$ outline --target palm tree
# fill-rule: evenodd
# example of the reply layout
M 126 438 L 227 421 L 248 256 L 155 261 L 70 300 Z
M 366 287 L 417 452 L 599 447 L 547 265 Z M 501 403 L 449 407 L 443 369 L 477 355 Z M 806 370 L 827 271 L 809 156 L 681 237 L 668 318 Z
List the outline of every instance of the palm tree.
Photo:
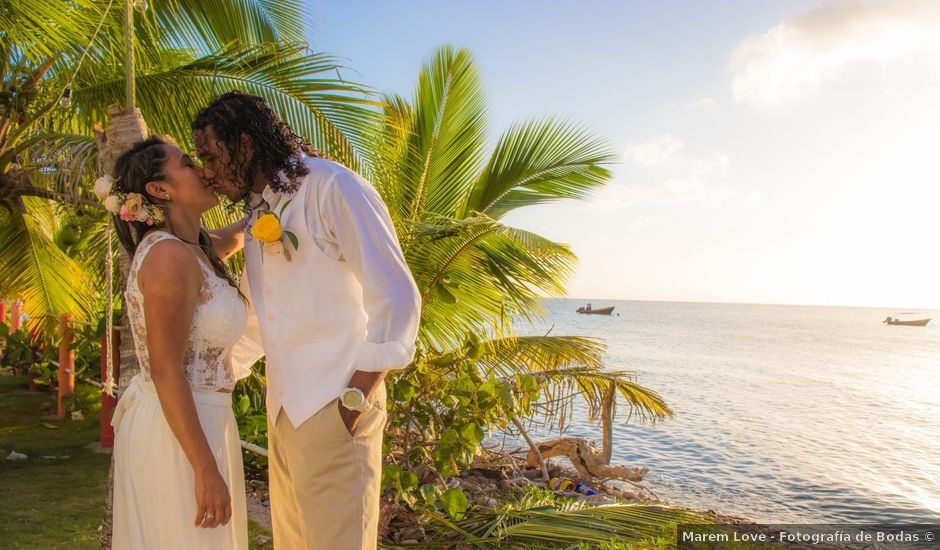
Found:
M 89 183 L 96 175 L 95 127 L 108 119 L 108 105 L 122 103 L 125 95 L 124 2 L 109 0 L 0 0 L 0 189 L 3 230 L 0 234 L 0 294 L 24 296 L 34 327 L 66 310 L 87 319 L 96 309 L 94 280 L 81 266 L 64 260 L 50 240 L 59 227 L 38 221 L 42 203 L 23 198 L 31 196 L 98 211 Z M 189 143 L 189 123 L 196 111 L 221 92 L 239 88 L 265 97 L 303 136 L 335 158 L 356 168 L 362 164 L 361 150 L 376 118 L 368 89 L 339 78 L 340 63 L 332 56 L 307 50 L 302 27 L 304 13 L 299 0 L 170 0 L 138 3 L 144 7 L 134 22 L 133 49 L 136 59 L 136 102 L 147 114 L 150 132 L 171 135 L 181 144 Z
M 513 210 L 568 199 L 584 199 L 610 179 L 609 165 L 617 159 L 607 142 L 578 125 L 552 117 L 519 122 L 498 138 L 492 151 L 486 152 L 487 124 L 483 89 L 471 53 L 445 45 L 422 68 L 412 102 L 391 94 L 385 98 L 385 122 L 369 152 L 372 178 L 392 213 L 404 252 L 424 301 L 419 338 L 423 348 L 442 355 L 462 347 L 468 334 L 483 332 L 494 340 L 482 342 L 481 359 L 492 367 L 542 372 L 561 379 L 565 367 L 577 364 L 586 389 L 595 387 L 589 381 L 605 374 L 599 372 L 588 376 L 583 367 L 599 369 L 603 346 L 595 340 L 553 336 L 519 339 L 512 335 L 511 319 L 540 314 L 543 294 L 561 297 L 577 260 L 570 248 L 530 232 L 504 225 L 500 219 Z M 630 401 L 641 404 L 644 411 L 654 416 L 665 415 L 668 408 L 635 396 Z
M 152 133 L 172 135 L 181 145 L 189 142 L 189 124 L 197 110 L 221 92 L 238 89 L 265 97 L 294 128 L 314 145 L 348 166 L 360 167 L 362 147 L 376 119 L 367 88 L 342 80 L 338 59 L 306 49 L 302 25 L 304 13 L 299 0 L 197 0 L 135 1 L 140 13 L 133 19 L 129 1 L 99 0 L 0 0 L 0 202 L 5 207 L 0 234 L 0 294 L 25 297 L 34 328 L 44 323 L 47 331 L 59 312 L 69 311 L 86 320 L 100 310 L 102 293 L 97 291 L 109 237 L 96 201 L 90 199 L 90 180 L 120 152 L 111 147 L 96 148 L 97 125 L 108 119 L 109 105 L 127 102 L 145 109 Z M 45 215 L 51 201 L 83 209 L 89 206 L 99 222 L 87 232 L 98 239 L 82 262 L 73 261 L 56 246 L 57 217 Z M 121 348 L 122 380 L 138 370 L 130 338 L 123 338 Z M 109 546 L 110 525 L 105 525 L 101 546 Z M 148 126 L 140 120 L 130 131 L 131 137 Z M 127 258 L 122 254 L 122 272 L 126 274 Z M 218 212 L 212 217 L 224 221 L 224 213 Z
M 618 391 L 642 418 L 657 419 L 672 414 L 659 395 L 634 383 L 629 372 L 603 370 L 603 344 L 594 339 L 549 335 L 519 338 L 513 334 L 512 319 L 540 314 L 543 295 L 561 296 L 577 260 L 568 246 L 502 223 L 502 217 L 516 209 L 567 199 L 582 199 L 607 182 L 615 156 L 605 141 L 580 126 L 552 117 L 519 122 L 497 139 L 491 152 L 486 150 L 487 128 L 483 89 L 470 52 L 448 46 L 440 49 L 422 68 L 412 101 L 391 94 L 385 98 L 385 122 L 368 154 L 371 177 L 390 209 L 407 260 L 423 298 L 419 340 L 423 351 L 418 360 L 398 377 L 412 380 L 426 358 L 439 374 L 456 378 L 469 361 L 476 366 L 475 380 L 509 380 L 518 375 L 530 376 L 547 392 L 541 411 L 546 420 L 563 426 L 573 393 L 585 398 L 592 414 L 599 414 L 610 391 Z M 447 429 L 448 416 L 431 421 L 431 431 Z
M 445 45 L 421 69 L 413 100 L 393 95 L 385 96 L 384 123 L 367 153 L 370 176 L 391 211 L 405 256 L 423 298 L 419 338 L 420 350 L 414 362 L 392 378 L 390 457 L 398 464 L 389 471 L 406 501 L 408 487 L 416 489 L 433 461 L 442 475 L 454 475 L 456 469 L 438 459 L 449 454 L 426 450 L 451 445 L 474 450 L 485 434 L 463 422 L 481 420 L 489 429 L 524 430 L 521 418 L 534 413 L 548 425 L 564 427 L 576 394 L 586 400 L 591 416 L 600 416 L 617 393 L 624 398 L 635 418 L 656 421 L 673 413 L 657 393 L 635 383 L 632 372 L 607 370 L 603 364 L 604 343 L 592 338 L 550 335 L 520 337 L 513 333 L 512 319 L 538 316 L 545 296 L 562 296 L 577 259 L 568 246 L 502 223 L 502 219 L 513 210 L 568 199 L 582 199 L 608 182 L 615 156 L 607 142 L 580 126 L 552 116 L 513 124 L 487 151 L 487 120 L 483 89 L 470 52 Z M 471 524 L 442 522 L 442 533 L 459 533 L 461 541 L 493 546 L 525 539 L 504 534 L 492 537 L 502 523 L 530 522 L 543 541 L 578 523 L 583 540 L 607 540 L 619 529 L 640 532 L 644 511 L 579 512 L 555 516 L 524 510 L 490 516 L 473 514 Z M 529 406 L 512 397 L 486 399 L 486 407 L 499 408 L 512 419 L 481 411 L 475 418 L 460 408 L 472 407 L 479 396 L 455 404 L 454 393 L 466 391 L 465 396 L 485 387 L 515 393 L 521 382 L 539 387 L 541 400 Z M 677 519 L 677 513 L 651 510 L 646 521 L 659 527 Z M 601 529 L 600 517 L 610 520 Z

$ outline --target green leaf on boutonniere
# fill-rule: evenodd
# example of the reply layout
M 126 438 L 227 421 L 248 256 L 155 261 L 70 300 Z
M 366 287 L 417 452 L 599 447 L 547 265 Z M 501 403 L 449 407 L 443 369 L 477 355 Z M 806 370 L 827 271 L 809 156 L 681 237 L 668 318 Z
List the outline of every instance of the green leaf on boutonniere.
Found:
M 291 203 L 293 199 L 289 199 L 281 206 L 279 216 L 282 215 L 287 206 Z
M 274 212 L 270 210 L 261 210 L 259 216 L 259 217 L 265 215 L 272 214 L 273 216 Z
M 295 250 L 299 248 L 299 243 L 298 239 L 294 233 L 290 231 L 284 231 L 284 233 L 290 241 L 293 246 L 294 246 Z

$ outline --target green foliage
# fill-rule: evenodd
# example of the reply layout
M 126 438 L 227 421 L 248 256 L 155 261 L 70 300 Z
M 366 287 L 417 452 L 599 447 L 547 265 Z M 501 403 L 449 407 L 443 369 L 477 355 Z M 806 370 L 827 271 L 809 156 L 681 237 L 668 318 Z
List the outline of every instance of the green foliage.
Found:
M 458 521 L 464 518 L 469 507 L 469 500 L 460 488 L 452 488 L 443 493 L 439 498 L 443 505 L 445 511 L 450 518 Z
M 0 0 L 0 165 L 0 295 L 24 298 L 32 329 L 43 323 L 45 331 L 53 331 L 57 316 L 65 311 L 87 321 L 102 307 L 105 251 L 102 214 L 84 216 L 77 206 L 102 209 L 90 188 L 97 171 L 96 125 L 107 124 L 109 104 L 125 104 L 124 4 L 84 0 Z M 300 0 L 171 0 L 147 3 L 147 8 L 134 14 L 135 102 L 142 110 L 152 133 L 172 135 L 185 149 L 190 141 L 190 121 L 214 96 L 235 89 L 263 96 L 298 133 L 337 161 L 359 169 L 365 147 L 377 124 L 376 102 L 368 89 L 342 78 L 340 59 L 308 49 L 302 24 L 309 11 Z M 72 207 L 58 219 L 51 215 L 55 204 Z
M 0 344 L 2 344 L 2 353 L 0 353 L 0 367 L 10 369 L 17 374 L 23 374 L 35 363 L 39 356 L 37 348 L 37 344 L 31 334 L 25 330 L 21 329 L 11 333 L 8 325 L 0 322 Z
M 669 540 L 674 541 L 675 526 L 681 523 L 705 523 L 704 519 L 696 513 L 666 506 L 640 505 L 614 505 L 596 506 L 575 502 L 560 505 L 555 503 L 540 507 L 529 508 L 521 501 L 507 504 L 497 510 L 478 510 L 461 521 L 448 521 L 433 517 L 428 518 L 436 521 L 429 526 L 430 543 L 444 545 L 458 542 L 482 549 L 511 548 L 553 549 L 570 548 L 606 548 L 613 549 L 670 547 Z
M 245 441 L 266 448 L 267 444 L 267 420 L 265 406 L 265 390 L 266 380 L 264 372 L 265 361 L 262 357 L 252 368 L 250 376 L 238 381 L 233 392 L 233 409 L 238 426 L 240 438 Z M 246 450 L 243 454 L 244 463 L 251 472 L 257 474 L 264 471 L 267 467 L 267 458 Z
M 422 66 L 412 101 L 387 95 L 383 126 L 368 151 L 370 176 L 388 206 L 399 235 L 403 251 L 423 299 L 417 358 L 405 369 L 388 377 L 389 419 L 385 455 L 391 458 L 383 473 L 384 488 L 409 506 L 444 512 L 453 520 L 465 513 L 465 494 L 449 487 L 445 479 L 468 469 L 486 437 L 515 430 L 513 419 L 530 419 L 538 415 L 561 428 L 575 396 L 584 396 L 592 414 L 597 414 L 612 384 L 643 419 L 660 419 L 672 413 L 658 395 L 630 381 L 631 373 L 604 371 L 601 358 L 605 346 L 590 338 L 554 336 L 516 338 L 512 333 L 511 320 L 539 315 L 543 295 L 561 295 L 577 259 L 567 246 L 503 224 L 501 218 L 514 209 L 565 199 L 582 199 L 606 182 L 614 155 L 608 143 L 575 124 L 553 118 L 520 122 L 498 139 L 492 151 L 486 151 L 487 116 L 483 90 L 476 65 L 468 50 L 444 46 Z

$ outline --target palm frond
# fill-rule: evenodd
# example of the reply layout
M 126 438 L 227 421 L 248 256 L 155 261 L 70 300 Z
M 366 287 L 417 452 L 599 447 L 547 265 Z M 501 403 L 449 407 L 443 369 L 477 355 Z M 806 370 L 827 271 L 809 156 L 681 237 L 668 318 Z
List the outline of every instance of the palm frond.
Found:
M 25 303 L 25 309 L 30 315 L 28 324 L 31 328 L 41 326 L 50 329 L 54 327 L 59 315 L 66 312 L 72 313 L 76 319 L 89 319 L 94 311 L 94 292 L 88 283 L 83 267 L 72 259 L 55 245 L 53 237 L 56 227 L 55 215 L 49 201 L 24 196 L 25 213 L 13 208 L 0 213 L 0 294 L 10 297 L 21 297 Z
M 606 141 L 577 125 L 549 118 L 545 120 L 537 120 L 515 125 L 500 138 L 486 166 L 475 183 L 462 213 L 481 212 L 498 219 L 513 209 L 563 199 L 583 199 L 598 187 L 604 185 L 611 176 L 607 166 L 617 159 Z
M 652 543 L 659 538 L 672 538 L 676 525 L 684 523 L 708 523 L 701 515 L 691 511 L 667 506 L 629 504 L 598 506 L 573 504 L 565 509 L 555 509 L 548 507 L 529 509 L 518 509 L 510 505 L 496 510 L 476 510 L 464 520 L 455 523 L 439 517 L 428 527 L 435 535 L 432 543 L 457 542 L 479 548 L 571 548 L 584 544 L 592 546 L 613 543 Z
M 168 45 L 179 48 L 192 48 L 198 44 L 203 44 L 202 53 L 208 53 L 233 42 L 245 45 L 254 45 L 274 41 L 306 42 L 303 25 L 307 10 L 302 3 L 295 0 L 170 0 L 150 3 L 153 17 Z
M 378 115 L 371 107 L 377 104 L 368 98 L 369 89 L 332 76 L 339 67 L 335 58 L 324 54 L 306 52 L 302 45 L 266 44 L 252 47 L 233 46 L 174 68 L 152 73 L 143 72 L 137 78 L 139 107 L 148 114 L 148 125 L 153 132 L 172 135 L 181 144 L 189 143 L 191 136 L 189 123 L 198 111 L 221 93 L 236 89 L 262 96 L 302 136 L 338 161 L 354 168 L 361 164 L 360 151 L 374 131 Z M 105 117 L 107 105 L 121 100 L 124 83 L 120 73 L 75 90 L 74 95 L 82 125 L 87 128 Z
M 488 217 L 481 215 L 461 220 L 437 219 L 435 224 L 414 224 L 412 237 L 404 246 L 405 255 L 422 296 L 424 305 L 422 316 L 426 344 L 431 340 L 453 344 L 460 341 L 471 327 L 500 325 L 517 316 L 531 317 L 540 315 L 543 301 L 540 294 L 560 295 L 574 268 L 576 258 L 568 247 L 528 232 L 505 226 Z
M 63 52 L 73 50 L 75 44 L 83 44 L 87 42 L 89 29 L 94 29 L 104 10 L 104 6 L 94 0 L 77 0 L 70 2 L 51 2 L 47 0 L 0 0 L 0 29 L 4 29 L 2 40 L 5 50 L 16 46 L 21 55 L 34 61 L 46 60 Z
M 411 111 L 406 153 L 402 158 L 397 181 L 385 182 L 384 186 L 397 186 L 402 191 L 396 215 L 404 220 L 421 221 L 427 213 L 454 217 L 474 179 L 482 161 L 486 126 L 483 89 L 471 54 L 467 50 L 444 46 L 421 69 Z
M 40 185 L 61 194 L 73 196 L 77 198 L 82 196 L 82 189 L 90 189 L 89 183 L 97 176 L 97 149 L 93 138 L 85 135 L 65 134 L 54 132 L 43 132 L 24 144 L 27 147 L 10 149 L 23 154 L 21 164 L 24 170 L 30 173 L 32 185 Z
M 531 375 L 545 385 L 546 392 L 537 405 L 545 424 L 563 428 L 573 405 L 575 396 L 583 399 L 587 406 L 590 421 L 600 417 L 606 392 L 613 385 L 630 408 L 629 417 L 642 421 L 653 422 L 672 416 L 672 411 L 658 393 L 637 384 L 635 371 L 604 369 L 603 356 L 606 346 L 602 341 L 589 337 L 544 335 L 540 336 L 510 337 L 490 340 L 483 343 L 485 351 L 479 363 L 486 373 L 492 373 L 504 379 L 521 374 Z

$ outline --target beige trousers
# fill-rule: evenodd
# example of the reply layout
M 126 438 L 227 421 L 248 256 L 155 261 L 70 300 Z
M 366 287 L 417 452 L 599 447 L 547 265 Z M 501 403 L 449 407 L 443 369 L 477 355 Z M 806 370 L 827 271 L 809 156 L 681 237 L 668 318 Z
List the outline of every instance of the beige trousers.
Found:
M 275 420 L 269 419 L 269 474 L 274 546 L 278 550 L 355 550 L 376 548 L 380 492 L 382 439 L 387 416 L 385 409 L 386 392 L 384 382 L 376 388 L 367 408 L 360 416 L 354 435 L 350 435 L 340 415 L 337 400 L 333 400 L 298 427 L 293 427 L 286 414 L 278 414 Z

